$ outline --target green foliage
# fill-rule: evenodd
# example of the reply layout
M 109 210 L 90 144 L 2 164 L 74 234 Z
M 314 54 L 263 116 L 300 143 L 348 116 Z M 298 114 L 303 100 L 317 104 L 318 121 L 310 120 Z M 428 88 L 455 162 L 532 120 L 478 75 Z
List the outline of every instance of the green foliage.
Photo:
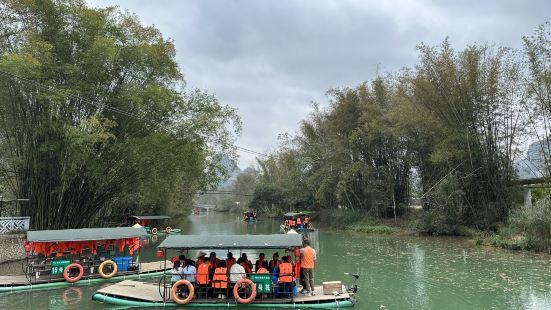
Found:
M 401 231 L 401 229 L 399 228 L 389 226 L 385 225 L 353 225 L 348 228 L 351 230 L 358 232 L 373 234 L 395 234 Z
M 325 227 L 329 227 L 335 229 L 342 229 L 365 233 L 376 234 L 394 234 L 402 232 L 402 228 L 390 226 L 381 223 L 376 219 L 367 215 L 362 211 L 340 210 L 326 210 L 318 213 L 314 219 L 316 223 Z
M 550 31 L 548 23 L 536 31 L 534 36 L 525 38 L 525 56 L 529 62 L 524 62 L 518 51 L 485 44 L 472 45 L 462 50 L 454 50 L 447 40 L 437 46 L 418 45 L 420 61 L 415 68 L 376 78 L 352 88 L 333 89 L 328 92 L 330 104 L 325 110 L 315 105 L 309 118 L 302 122 L 299 135 L 287 138 L 286 142 L 271 158 L 261 161 L 260 181 L 255 193 L 259 206 L 287 210 L 294 207 L 287 199 L 318 210 L 343 210 L 361 211 L 373 217 L 396 217 L 406 212 L 412 193 L 412 176 L 416 174 L 415 191 L 423 206 L 423 212 L 415 223 L 419 232 L 463 235 L 473 228 L 494 231 L 507 219 L 518 196 L 519 187 L 513 184 L 516 178 L 513 166 L 526 133 L 537 134 L 549 129 L 541 124 L 549 123 L 551 112 L 549 74 Z
M 551 252 L 551 197 L 547 197 L 538 201 L 530 208 L 521 208 L 512 213 L 510 220 L 511 224 L 519 230 L 525 233 L 528 240 L 536 250 Z
M 202 91 L 184 89 L 185 82 L 175 59 L 175 46 L 154 27 L 142 26 L 135 16 L 113 8 L 95 9 L 87 7 L 84 1 L 15 1 L 7 0 L 0 4 L 1 31 L 0 50 L 0 180 L 12 196 L 31 199 L 22 212 L 31 216 L 33 228 L 40 229 L 70 228 L 94 225 L 122 214 L 135 213 L 185 213 L 190 206 L 193 193 L 198 189 L 214 185 L 225 173 L 217 160 L 225 153 L 230 153 L 234 135 L 240 130 L 240 124 L 234 110 L 220 105 L 215 97 Z
M 311 193 L 305 189 L 305 180 L 302 174 L 304 163 L 301 156 L 293 149 L 289 148 L 284 148 L 280 153 L 265 160 L 259 161 L 260 169 L 258 179 L 250 204 L 251 208 L 257 211 L 272 214 L 277 214 L 295 210 L 306 210 L 311 208 L 313 203 L 313 198 Z M 289 144 L 293 142 L 286 141 Z
M 462 226 L 466 224 L 464 214 L 467 210 L 464 204 L 465 200 L 465 194 L 461 188 L 457 174 L 453 173 L 445 178 L 437 184 L 436 188 L 430 191 L 425 199 L 426 205 L 430 206 L 419 217 L 416 221 L 415 228 L 418 232 L 430 234 L 460 235 L 460 230 Z

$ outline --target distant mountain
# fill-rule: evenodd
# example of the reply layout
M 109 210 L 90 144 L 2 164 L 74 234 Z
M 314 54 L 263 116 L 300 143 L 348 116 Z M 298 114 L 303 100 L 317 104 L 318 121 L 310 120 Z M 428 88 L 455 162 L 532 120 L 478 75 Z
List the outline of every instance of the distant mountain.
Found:
M 225 155 L 222 159 L 221 163 L 228 173 L 228 178 L 222 182 L 219 186 L 219 190 L 220 189 L 228 188 L 237 178 L 237 177 L 242 171 L 238 166 L 236 162 L 226 155 Z
M 529 179 L 540 178 L 544 176 L 545 168 L 545 159 L 546 157 L 550 158 L 548 153 L 545 157 L 539 141 L 531 144 L 528 149 L 526 158 L 519 160 L 515 161 L 514 165 L 519 179 L 524 180 Z

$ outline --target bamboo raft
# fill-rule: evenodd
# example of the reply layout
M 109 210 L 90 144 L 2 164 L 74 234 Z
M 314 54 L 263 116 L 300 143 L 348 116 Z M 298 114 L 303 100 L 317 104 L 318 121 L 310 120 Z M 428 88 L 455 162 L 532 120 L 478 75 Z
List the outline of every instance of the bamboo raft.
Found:
M 93 296 L 93 300 L 120 306 L 147 307 L 251 307 L 276 308 L 335 308 L 354 307 L 353 297 L 348 294 L 343 286 L 343 293 L 337 296 L 331 295 L 324 295 L 322 286 L 315 286 L 316 296 L 305 296 L 301 295 L 291 298 L 256 298 L 253 303 L 247 304 L 239 304 L 234 300 L 218 299 L 214 298 L 202 299 L 193 299 L 188 305 L 181 305 L 174 303 L 171 299 L 163 300 L 157 283 L 148 283 L 129 280 L 123 281 L 98 290 Z
M 53 277 L 48 275 L 44 275 L 38 278 L 33 278 L 30 284 L 26 275 L 10 275 L 0 276 L 0 293 L 15 292 L 22 291 L 43 289 L 73 286 L 78 286 L 106 282 L 110 282 L 121 281 L 129 279 L 139 279 L 157 276 L 162 276 L 165 272 L 165 266 L 170 266 L 170 262 L 159 261 L 155 262 L 141 263 L 139 270 L 119 272 L 111 278 L 107 279 L 103 278 L 98 274 L 87 275 L 77 282 L 73 283 L 67 282 L 61 275 Z

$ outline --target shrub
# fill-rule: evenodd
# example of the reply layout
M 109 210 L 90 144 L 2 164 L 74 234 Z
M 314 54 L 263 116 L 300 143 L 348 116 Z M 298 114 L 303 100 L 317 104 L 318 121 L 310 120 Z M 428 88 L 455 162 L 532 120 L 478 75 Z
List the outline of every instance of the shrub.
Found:
M 398 228 L 385 225 L 367 225 L 363 224 L 365 225 L 355 225 L 349 226 L 349 229 L 353 230 L 353 231 L 366 233 L 379 234 L 391 234 L 399 232 L 401 230 Z
M 548 196 L 538 201 L 530 208 L 521 208 L 512 213 L 510 220 L 511 224 L 521 231 L 525 233 L 528 239 L 527 242 L 537 250 L 551 252 L 551 197 Z
M 455 174 L 451 174 L 444 179 L 433 191 L 428 194 L 425 200 L 426 210 L 419 217 L 415 224 L 415 230 L 422 233 L 456 235 L 461 234 L 460 232 L 463 222 L 464 209 L 463 202 L 465 194 L 462 190 L 458 178 Z

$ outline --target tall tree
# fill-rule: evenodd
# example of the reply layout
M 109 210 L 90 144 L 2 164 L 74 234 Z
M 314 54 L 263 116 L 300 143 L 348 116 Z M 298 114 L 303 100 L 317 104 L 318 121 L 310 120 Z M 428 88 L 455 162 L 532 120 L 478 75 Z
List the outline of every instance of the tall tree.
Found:
M 55 1 L 45 0 L 14 1 L 2 0 L 0 4 L 1 35 L 0 43 L 0 178 L 16 197 L 31 199 L 23 213 L 32 216 L 32 227 L 40 229 L 91 226 L 96 217 L 129 209 L 155 212 L 169 207 L 173 198 L 192 199 L 181 194 L 214 183 L 221 172 L 217 159 L 224 153 L 230 153 L 233 136 L 239 129 L 239 121 L 234 110 L 220 105 L 214 97 L 202 91 L 186 90 L 183 76 L 176 62 L 174 44 L 153 27 L 142 26 L 135 16 L 113 8 L 93 9 L 80 0 Z

